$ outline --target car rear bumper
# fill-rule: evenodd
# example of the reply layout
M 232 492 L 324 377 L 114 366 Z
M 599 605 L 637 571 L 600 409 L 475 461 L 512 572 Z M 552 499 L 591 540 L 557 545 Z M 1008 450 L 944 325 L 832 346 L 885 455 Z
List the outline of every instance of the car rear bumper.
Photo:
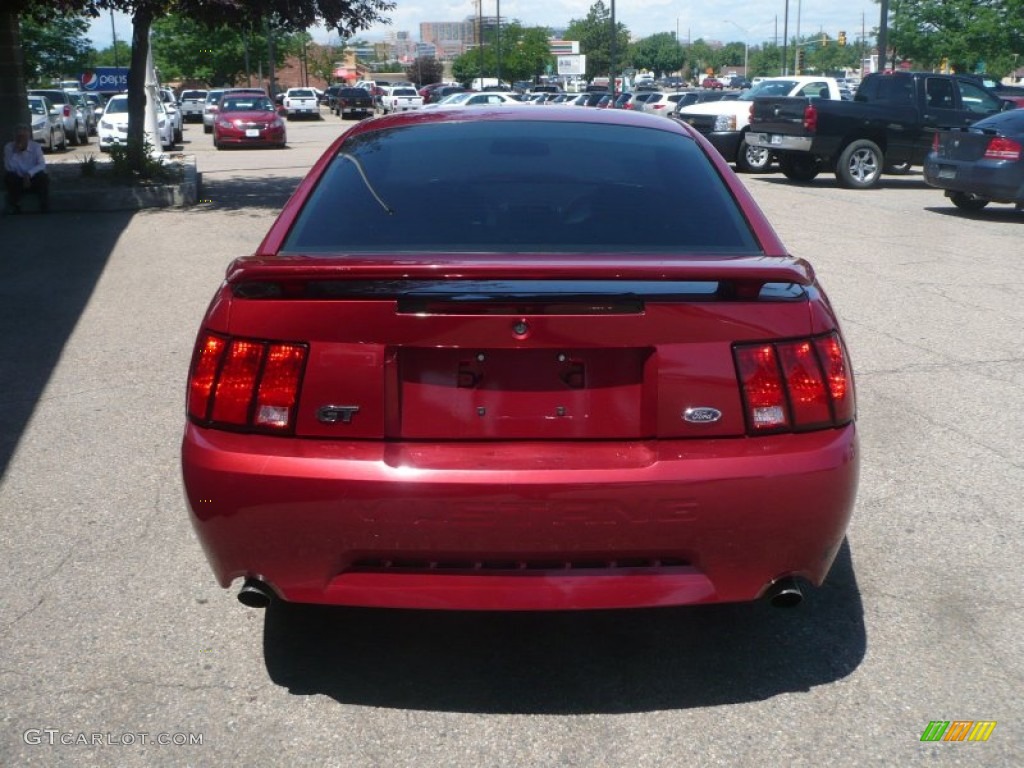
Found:
M 746 141 L 752 146 L 779 151 L 812 152 L 813 137 L 790 136 L 779 134 L 771 134 L 751 131 L 747 134 Z
M 964 162 L 945 159 L 933 159 L 929 158 L 924 165 L 924 179 L 929 185 L 951 192 L 962 192 L 972 194 L 981 198 L 998 202 L 1015 203 L 1024 202 L 1024 174 L 1019 163 L 1009 163 L 1005 161 L 980 161 Z
M 289 439 L 228 433 L 187 425 L 182 445 L 183 476 L 192 522 L 219 582 L 226 587 L 237 577 L 262 578 L 285 600 L 355 606 L 499 610 L 553 610 L 635 607 L 753 600 L 777 579 L 791 574 L 821 584 L 843 539 L 855 500 L 859 460 L 855 426 L 803 434 L 721 440 L 567 443 L 392 444 Z

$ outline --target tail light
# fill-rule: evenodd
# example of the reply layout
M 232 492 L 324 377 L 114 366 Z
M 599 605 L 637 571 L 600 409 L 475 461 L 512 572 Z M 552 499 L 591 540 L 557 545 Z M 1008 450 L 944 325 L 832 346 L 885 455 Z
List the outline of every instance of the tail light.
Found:
M 64 105 L 63 110 L 63 116 L 66 117 L 70 117 L 71 115 L 71 109 L 69 105 Z
M 824 336 L 799 340 L 736 346 L 734 350 L 736 365 L 743 396 L 748 433 L 753 434 L 821 429 L 841 426 L 854 420 L 855 410 L 852 370 L 838 333 L 833 332 Z
M 937 131 L 933 134 L 933 138 L 931 146 L 931 151 L 934 153 L 938 153 L 940 148 L 940 143 L 939 132 Z
M 984 159 L 1018 161 L 1021 156 L 1021 144 L 1014 140 L 1003 137 L 995 137 L 990 140 L 984 155 Z
M 196 422 L 207 426 L 285 434 L 293 430 L 299 389 L 308 351 L 307 345 L 229 337 L 205 332 L 197 343 L 189 379 L 188 416 Z
M 810 104 L 805 107 L 803 117 L 803 128 L 809 133 L 815 133 L 817 128 L 818 114 L 814 105 Z

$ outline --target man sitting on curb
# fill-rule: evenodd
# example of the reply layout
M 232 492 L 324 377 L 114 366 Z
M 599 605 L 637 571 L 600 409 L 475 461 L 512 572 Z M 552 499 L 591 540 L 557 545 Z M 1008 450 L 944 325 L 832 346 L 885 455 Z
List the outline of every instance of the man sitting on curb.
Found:
M 3 151 L 3 156 L 7 197 L 7 212 L 12 214 L 21 213 L 20 203 L 22 195 L 27 192 L 38 194 L 41 213 L 47 213 L 49 205 L 49 179 L 45 169 L 45 161 L 41 146 L 31 139 L 31 129 L 26 125 L 20 124 L 16 126 L 14 140 L 6 144 Z

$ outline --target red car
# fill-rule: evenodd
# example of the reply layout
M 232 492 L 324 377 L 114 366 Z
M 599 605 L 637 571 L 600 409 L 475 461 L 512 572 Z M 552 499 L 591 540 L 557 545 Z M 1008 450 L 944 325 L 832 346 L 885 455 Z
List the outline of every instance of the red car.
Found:
M 286 146 L 287 138 L 285 123 L 280 116 L 271 99 L 265 95 L 257 94 L 233 94 L 222 97 L 219 103 L 213 126 L 213 143 L 218 150 L 230 146 L 269 146 L 282 148 Z
M 724 84 L 719 80 L 713 77 L 706 77 L 702 82 L 702 88 L 707 89 L 724 90 Z
M 853 375 L 838 321 L 809 264 L 789 254 L 747 191 L 709 143 L 683 123 L 621 110 L 490 108 L 412 112 L 359 124 L 337 139 L 301 183 L 255 252 L 232 263 L 201 324 L 189 375 L 182 464 L 191 519 L 219 583 L 245 579 L 239 599 L 248 606 L 283 601 L 400 608 L 527 610 L 599 609 L 768 599 L 782 605 L 800 602 L 799 580 L 821 585 L 844 538 L 855 499 L 859 463 Z

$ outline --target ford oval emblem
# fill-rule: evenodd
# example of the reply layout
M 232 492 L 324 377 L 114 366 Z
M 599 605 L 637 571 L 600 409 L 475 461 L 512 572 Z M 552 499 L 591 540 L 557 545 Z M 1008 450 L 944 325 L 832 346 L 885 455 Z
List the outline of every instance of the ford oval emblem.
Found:
M 683 412 L 682 417 L 686 422 L 696 424 L 713 423 L 719 421 L 723 414 L 717 409 L 710 407 L 689 407 Z

